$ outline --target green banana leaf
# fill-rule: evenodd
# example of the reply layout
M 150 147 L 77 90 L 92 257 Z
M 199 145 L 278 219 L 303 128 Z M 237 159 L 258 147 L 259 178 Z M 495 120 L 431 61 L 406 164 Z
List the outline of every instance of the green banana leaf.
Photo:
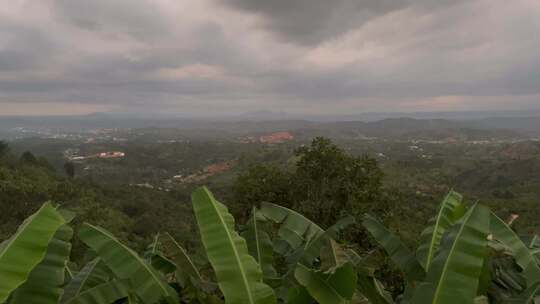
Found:
M 173 261 L 164 256 L 160 249 L 161 245 L 160 238 L 160 233 L 157 233 L 154 238 L 154 240 L 147 248 L 147 249 L 143 255 L 145 259 L 152 267 L 160 272 L 165 275 L 175 272 L 177 267 Z
M 164 298 L 169 303 L 174 304 L 178 303 L 178 295 L 173 289 L 164 282 L 160 274 L 143 260 L 137 253 L 117 240 L 114 236 L 104 229 L 85 223 L 80 230 L 79 235 L 82 241 L 96 252 L 103 261 L 119 279 L 129 281 L 130 287 L 134 289 L 136 294 L 146 303 L 155 303 Z
M 528 242 L 528 246 L 530 249 L 539 248 L 540 248 L 540 238 L 537 234 L 531 236 L 529 241 Z
M 146 252 L 145 251 L 145 255 L 151 256 L 155 254 L 159 253 L 159 247 L 160 241 L 159 243 L 160 237 L 160 233 L 157 233 L 154 237 L 154 238 L 153 242 L 149 245 Z
M 353 266 L 349 263 L 347 263 L 335 269 L 331 272 L 324 272 L 308 268 L 299 263 L 295 271 L 295 277 L 300 284 L 306 288 L 311 296 L 321 304 L 345 304 L 350 302 L 356 290 L 357 276 Z
M 164 275 L 167 275 L 173 273 L 177 270 L 176 264 L 171 260 L 164 256 L 163 253 L 156 253 L 151 257 L 149 258 L 149 262 L 152 267 L 156 270 L 157 270 Z
M 339 232 L 349 226 L 355 223 L 355 217 L 349 216 L 339 220 L 333 225 L 321 234 L 317 235 L 304 249 L 301 255 L 301 261 L 310 268 L 318 257 L 323 258 L 321 253 L 325 253 L 327 248 L 335 249 L 336 244 L 334 240 L 338 235 Z M 325 260 L 325 264 L 322 268 L 328 268 L 340 265 L 339 256 L 333 251 L 324 256 Z
M 261 212 L 266 218 L 270 219 L 276 223 L 281 224 L 277 235 L 287 244 L 287 250 L 276 250 L 287 257 L 289 264 L 295 267 L 296 263 L 300 261 L 311 268 L 313 262 L 320 256 L 322 248 L 329 245 L 329 241 L 337 236 L 338 232 L 344 229 L 355 222 L 354 217 L 350 216 L 341 219 L 326 231 L 316 224 L 302 215 L 293 210 L 277 205 L 263 202 L 261 205 Z
M 206 187 L 202 187 L 195 190 L 192 196 L 193 207 L 201 235 L 201 238 L 210 262 L 216 274 L 219 286 L 224 295 L 227 304 L 256 304 L 277 303 L 273 290 L 267 285 L 262 282 L 262 272 L 255 260 L 248 252 L 246 241 L 234 230 L 234 218 L 229 213 L 226 206 L 217 201 Z
M 302 215 L 290 209 L 270 203 L 263 202 L 261 205 L 261 212 L 266 218 L 270 219 L 276 223 L 280 224 L 278 235 L 281 239 L 288 243 L 291 252 L 301 247 L 307 248 L 311 241 L 315 240 L 320 235 L 324 234 L 324 230 L 316 224 Z
M 490 226 L 493 237 L 495 239 L 509 248 L 513 252 L 516 263 L 520 266 L 527 280 L 527 285 L 531 286 L 540 281 L 540 269 L 532 252 L 522 241 L 516 233 L 502 220 L 493 213 L 491 213 L 490 222 Z
M 359 293 L 363 296 L 372 304 L 388 304 L 393 303 L 391 296 L 383 287 L 381 283 L 374 277 L 372 272 L 365 268 L 356 266 L 356 269 L 358 277 L 357 285 L 357 289 Z
M 358 277 L 357 286 L 358 294 L 365 298 L 372 304 L 388 304 L 393 303 L 393 301 L 390 293 L 384 289 L 384 286 L 375 277 L 372 270 L 365 265 L 365 258 L 361 257 L 357 252 L 351 249 L 348 249 L 343 251 L 350 263 L 355 267 Z
M 45 257 L 31 272 L 26 282 L 14 291 L 10 297 L 9 304 L 16 304 L 38 303 L 43 304 L 57 304 L 63 293 L 63 285 L 65 281 L 65 269 L 71 250 L 71 245 L 70 241 L 74 232 L 69 226 L 64 225 L 57 231 L 49 245 Z
M 460 219 L 465 213 L 466 209 L 462 202 L 462 197 L 458 192 L 450 191 L 441 204 L 435 218 L 430 221 L 430 225 L 422 232 L 419 246 L 416 253 L 418 259 L 423 267 L 427 272 L 434 257 L 438 251 L 439 245 L 444 233 Z
M 45 203 L 39 210 L 24 221 L 15 234 L 9 240 L 4 243 L 0 252 L 0 303 L 4 303 L 11 292 L 12 292 L 25 282 L 33 269 L 43 260 L 47 252 L 48 246 L 58 229 L 68 222 L 50 203 Z
M 160 233 L 158 233 L 154 236 L 154 240 L 146 249 L 143 256 L 147 263 L 151 265 L 158 271 L 165 275 L 172 273 L 176 271 L 176 266 L 173 261 L 169 260 L 161 251 Z
M 68 261 L 65 268 L 65 283 L 66 283 L 72 280 L 76 273 L 74 270 L 75 268 L 72 264 L 73 262 Z
M 484 260 L 481 272 L 479 278 L 479 283 L 477 293 L 479 295 L 486 295 L 492 283 L 493 261 L 489 251 L 487 247 Z
M 269 235 L 264 228 L 266 219 L 259 212 L 255 206 L 252 210 L 252 216 L 246 226 L 246 230 L 242 234 L 247 243 L 249 252 L 261 267 L 264 278 L 277 278 L 277 273 L 273 266 L 273 245 Z
M 315 301 L 311 296 L 305 287 L 301 286 L 295 286 L 297 287 L 290 288 L 288 289 L 287 300 L 286 304 L 311 304 L 315 303 Z
M 180 277 L 186 279 L 186 275 L 190 277 L 198 283 L 203 281 L 203 280 L 196 266 L 191 259 L 184 248 L 180 245 L 176 241 L 169 233 L 165 233 L 163 238 L 161 237 L 163 246 L 164 246 L 167 255 L 173 262 L 176 266 L 177 272 L 177 277 Z
M 401 269 L 408 281 L 413 283 L 421 280 L 425 277 L 425 273 L 422 267 L 416 258 L 408 248 L 402 243 L 400 239 L 391 232 L 382 224 L 372 216 L 366 214 L 362 223 L 363 225 L 378 243 L 380 245 L 384 248 L 392 261 Z
M 104 283 L 110 280 L 111 276 L 108 270 L 103 262 L 100 258 L 95 258 L 84 266 L 69 282 L 64 289 L 64 295 L 62 296 L 61 303 L 66 303 L 71 299 L 75 297 L 80 293 L 87 289 L 91 288 Z
M 7 244 L 9 240 L 10 239 L 6 240 L 0 243 L 0 252 L 2 252 L 4 248 Z
M 487 236 L 489 232 L 489 209 L 477 204 L 470 208 L 460 221 L 450 229 L 449 233 L 442 240 L 439 254 L 434 259 L 425 280 L 415 289 L 412 302 L 416 304 L 439 304 L 472 303 L 476 296 L 486 253 L 487 241 Z
M 66 304 L 108 304 L 113 303 L 118 300 L 128 297 L 128 289 L 125 283 L 118 280 L 113 280 L 108 282 L 101 284 L 86 290 L 75 297 L 70 299 Z
M 330 270 L 334 268 L 338 267 L 346 263 L 351 262 L 352 264 L 351 258 L 348 254 L 337 242 L 332 239 L 330 239 L 327 244 L 321 250 L 320 256 L 321 260 L 321 270 Z

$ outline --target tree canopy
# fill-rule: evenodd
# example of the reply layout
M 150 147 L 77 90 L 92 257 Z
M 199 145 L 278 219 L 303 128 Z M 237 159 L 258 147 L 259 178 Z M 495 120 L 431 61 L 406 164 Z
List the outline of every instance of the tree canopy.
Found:
M 243 206 L 248 206 L 254 202 L 270 202 L 293 208 L 326 227 L 331 225 L 344 216 L 351 215 L 358 217 L 382 200 L 382 180 L 383 174 L 375 159 L 365 156 L 352 156 L 325 137 L 317 137 L 307 146 L 302 146 L 295 151 L 296 163 L 292 171 L 272 165 L 263 165 L 259 164 L 251 166 L 247 172 L 239 176 L 233 187 L 235 202 Z

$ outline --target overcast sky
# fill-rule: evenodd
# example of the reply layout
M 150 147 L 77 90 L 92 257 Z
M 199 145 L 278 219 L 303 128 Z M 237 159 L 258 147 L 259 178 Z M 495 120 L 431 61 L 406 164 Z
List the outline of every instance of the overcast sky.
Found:
M 523 109 L 540 108 L 540 0 L 210 0 L 0 0 L 0 114 L 58 114 L 87 113 L 99 111 L 210 114 L 267 110 L 314 114 L 350 114 L 371 111 L 447 111 Z

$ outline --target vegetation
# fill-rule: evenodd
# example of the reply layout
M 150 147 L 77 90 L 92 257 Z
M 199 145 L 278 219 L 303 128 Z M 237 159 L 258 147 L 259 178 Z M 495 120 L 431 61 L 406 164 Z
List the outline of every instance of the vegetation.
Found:
M 0 158 L 4 156 L 9 150 L 9 147 L 7 143 L 3 141 L 0 141 Z
M 530 303 L 537 294 L 540 244 L 535 199 L 540 197 L 539 159 L 534 154 L 536 144 L 517 144 L 496 146 L 422 144 L 421 152 L 411 148 L 408 142 L 375 142 L 339 140 L 339 146 L 324 138 L 317 138 L 305 145 L 294 142 L 272 145 L 227 143 L 114 144 L 129 149 L 126 159 L 67 163 L 61 158 L 53 166 L 32 147 L 16 148 L 0 142 L 0 285 L 0 292 L 8 303 L 211 303 L 382 303 L 454 303 L 456 299 L 471 303 Z M 208 165 L 233 159 L 236 164 L 231 170 L 200 182 L 186 184 L 162 182 L 183 167 L 187 175 Z M 465 190 L 471 202 L 481 199 L 483 206 L 464 202 L 461 195 L 451 190 L 438 209 L 434 201 L 452 186 Z M 80 149 L 85 153 L 117 149 L 102 143 Z M 196 189 L 207 182 L 224 204 L 220 204 L 205 188 Z M 377 156 L 373 151 L 382 151 L 385 157 Z M 193 204 L 187 203 L 192 192 Z
M 177 192 L 166 192 L 139 187 L 106 185 L 83 179 L 67 179 L 61 176 L 43 159 L 33 156 L 38 162 L 27 162 L 10 153 L 6 153 L 0 160 L 0 241 L 6 239 L 15 232 L 19 223 L 39 209 L 44 201 L 56 201 L 65 209 L 77 213 L 72 225 L 76 231 L 87 221 L 103 227 L 115 234 L 126 243 L 138 250 L 144 249 L 145 244 L 151 241 L 154 235 L 159 231 L 167 230 L 174 236 L 191 247 L 198 243 L 198 239 L 191 237 L 194 226 L 194 220 L 191 215 L 191 206 L 187 204 L 178 204 L 178 201 L 184 201 L 189 197 Z M 78 262 L 84 258 L 84 244 L 76 238 L 73 243 L 72 258 Z
M 355 220 L 346 217 L 326 230 L 302 215 L 288 208 L 270 203 L 263 203 L 260 208 L 253 208 L 250 220 L 238 230 L 234 220 L 226 206 L 216 200 L 206 187 L 196 189 L 192 196 L 193 207 L 206 257 L 211 268 L 201 267 L 195 261 L 201 257 L 183 248 L 169 233 L 158 234 L 142 255 L 127 246 L 105 229 L 86 223 L 78 230 L 78 236 L 87 247 L 86 264 L 79 267 L 70 261 L 73 214 L 47 202 L 22 223 L 15 234 L 0 245 L 0 303 L 223 303 L 231 304 L 238 303 L 452 303 L 533 303 L 540 290 L 540 272 L 537 237 L 520 238 L 507 223 L 499 218 L 486 207 L 478 204 L 467 206 L 458 193 L 451 191 L 442 202 L 436 215 L 422 234 L 422 241 L 415 255 L 373 216 L 366 214 L 362 224 L 404 274 L 407 284 L 403 294 L 392 297 L 375 277 L 370 262 L 370 253 L 358 253 L 349 246 L 336 241 L 338 234 Z M 503 263 L 512 266 L 502 268 Z
M 382 181 L 383 174 L 375 159 L 365 156 L 358 157 L 350 155 L 326 138 L 318 137 L 313 140 L 309 146 L 302 146 L 294 151 L 295 162 L 293 168 L 282 168 L 272 165 L 253 165 L 244 173 L 240 174 L 233 187 L 233 201 L 242 207 L 250 206 L 258 202 L 269 202 L 279 204 L 299 211 L 316 222 L 323 227 L 329 227 L 342 217 L 350 215 L 356 218 L 367 212 L 373 212 L 382 215 L 384 210 L 388 205 L 388 201 L 384 196 Z M 359 226 L 349 232 L 349 239 L 358 239 L 363 236 Z

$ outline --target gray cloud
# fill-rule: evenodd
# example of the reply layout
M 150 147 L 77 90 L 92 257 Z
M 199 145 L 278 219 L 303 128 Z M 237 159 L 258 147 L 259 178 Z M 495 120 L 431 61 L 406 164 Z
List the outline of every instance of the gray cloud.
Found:
M 78 0 L 58 0 L 53 2 L 53 6 L 59 18 L 74 26 L 85 30 L 114 34 L 125 34 L 141 40 L 150 41 L 169 35 L 171 28 L 175 24 L 169 23 L 173 20 L 168 20 L 162 17 L 161 7 L 157 6 L 154 1 L 146 0 L 133 1 L 127 0 L 118 0 L 114 1 L 102 0 L 94 0 L 90 1 Z
M 535 107 L 540 105 L 540 62 L 536 59 L 540 48 L 539 29 L 540 4 L 535 0 L 516 0 L 510 4 L 503 0 L 450 1 L 404 0 L 397 1 L 305 0 L 286 1 L 232 0 L 169 1 L 163 0 L 56 0 L 25 1 L 0 8 L 0 104 L 41 103 L 85 104 L 84 108 L 146 111 L 158 109 L 193 112 L 211 109 L 215 111 L 241 111 L 278 108 L 282 110 L 347 113 L 351 111 L 486 109 Z
M 294 43 L 310 45 L 317 44 L 327 39 L 331 39 L 355 28 L 359 27 L 376 18 L 392 12 L 409 8 L 432 10 L 450 5 L 456 5 L 462 1 L 442 0 L 438 1 L 422 0 L 336 0 L 332 1 L 324 0 L 276 0 L 272 1 L 260 0 L 225 0 L 226 5 L 253 13 L 262 18 L 262 26 L 274 32 L 281 38 Z

